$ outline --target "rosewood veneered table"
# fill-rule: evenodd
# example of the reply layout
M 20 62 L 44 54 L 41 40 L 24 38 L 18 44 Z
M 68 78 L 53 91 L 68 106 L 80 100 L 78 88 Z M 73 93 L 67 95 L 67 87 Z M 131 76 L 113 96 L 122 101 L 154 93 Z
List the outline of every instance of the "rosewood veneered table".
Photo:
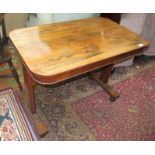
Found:
M 130 57 L 141 52 L 140 48 L 141 49 L 148 46 L 149 42 L 138 35 L 123 27 L 107 18 L 98 17 L 96 18 L 91 18 L 59 23 L 52 24 L 32 27 L 20 29 L 15 30 L 10 33 L 10 38 L 12 42 L 17 50 L 20 57 L 23 65 L 24 77 L 30 102 L 29 106 L 32 113 L 35 113 L 36 109 L 34 91 L 34 86 L 37 84 L 47 85 L 54 84 L 85 73 L 90 73 L 95 80 L 99 83 L 110 96 L 111 100 L 115 100 L 120 95 L 115 91 L 108 85 L 108 81 L 113 65 L 118 61 L 125 58 Z M 96 74 L 95 70 L 102 67 L 102 71 L 100 74 Z

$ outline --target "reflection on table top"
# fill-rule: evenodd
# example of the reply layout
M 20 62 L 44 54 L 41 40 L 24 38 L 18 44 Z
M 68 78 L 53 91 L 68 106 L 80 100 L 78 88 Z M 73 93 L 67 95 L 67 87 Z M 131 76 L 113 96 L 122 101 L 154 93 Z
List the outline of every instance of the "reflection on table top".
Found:
M 92 18 L 53 24 L 38 26 L 27 28 L 19 29 L 15 30 L 10 33 L 10 37 L 12 41 L 26 65 L 33 73 L 40 75 L 46 76 L 50 76 L 54 75 L 74 69 L 96 62 L 101 60 L 105 60 L 110 57 L 114 57 L 114 56 L 147 46 L 149 43 L 141 37 L 116 23 L 110 20 L 105 18 L 98 17 L 96 18 Z

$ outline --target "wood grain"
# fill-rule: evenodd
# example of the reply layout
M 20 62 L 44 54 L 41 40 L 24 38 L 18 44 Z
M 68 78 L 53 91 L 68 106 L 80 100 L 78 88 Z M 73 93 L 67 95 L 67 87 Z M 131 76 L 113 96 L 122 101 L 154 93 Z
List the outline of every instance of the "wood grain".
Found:
M 136 34 L 108 19 L 99 17 L 97 18 L 92 18 L 74 21 L 53 24 L 33 27 L 15 30 L 10 33 L 10 37 L 12 41 L 17 49 L 23 60 L 30 70 L 33 73 L 44 76 L 49 76 L 54 75 L 77 68 L 89 64 L 121 54 L 126 52 L 140 48 L 148 45 L 148 41 L 145 40 Z

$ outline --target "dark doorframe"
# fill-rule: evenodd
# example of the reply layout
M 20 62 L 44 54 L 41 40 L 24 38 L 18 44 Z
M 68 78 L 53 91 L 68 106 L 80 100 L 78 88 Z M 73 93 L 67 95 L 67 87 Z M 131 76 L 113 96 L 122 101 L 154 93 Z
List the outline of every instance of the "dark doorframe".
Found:
M 110 19 L 118 23 L 120 23 L 121 17 L 121 13 L 101 13 L 100 17 L 101 15 L 101 17 L 105 17 Z

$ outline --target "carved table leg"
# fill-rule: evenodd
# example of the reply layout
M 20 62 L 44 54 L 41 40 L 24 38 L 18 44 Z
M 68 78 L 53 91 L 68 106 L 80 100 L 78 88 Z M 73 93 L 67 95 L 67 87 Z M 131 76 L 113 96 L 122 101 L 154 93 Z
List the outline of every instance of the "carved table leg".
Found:
M 98 75 L 93 72 L 92 74 L 91 72 L 92 77 L 96 80 L 97 84 L 98 82 L 100 86 L 110 95 L 110 99 L 111 101 L 115 101 L 120 95 L 109 85 L 108 86 L 108 81 L 110 77 L 113 66 L 113 64 L 109 65 L 103 68 L 103 71 Z
M 36 113 L 36 106 L 35 101 L 34 88 L 36 85 L 36 83 L 32 78 L 27 69 L 23 66 L 23 70 L 25 85 L 27 90 L 27 94 L 29 99 L 29 108 L 31 112 L 32 113 Z

